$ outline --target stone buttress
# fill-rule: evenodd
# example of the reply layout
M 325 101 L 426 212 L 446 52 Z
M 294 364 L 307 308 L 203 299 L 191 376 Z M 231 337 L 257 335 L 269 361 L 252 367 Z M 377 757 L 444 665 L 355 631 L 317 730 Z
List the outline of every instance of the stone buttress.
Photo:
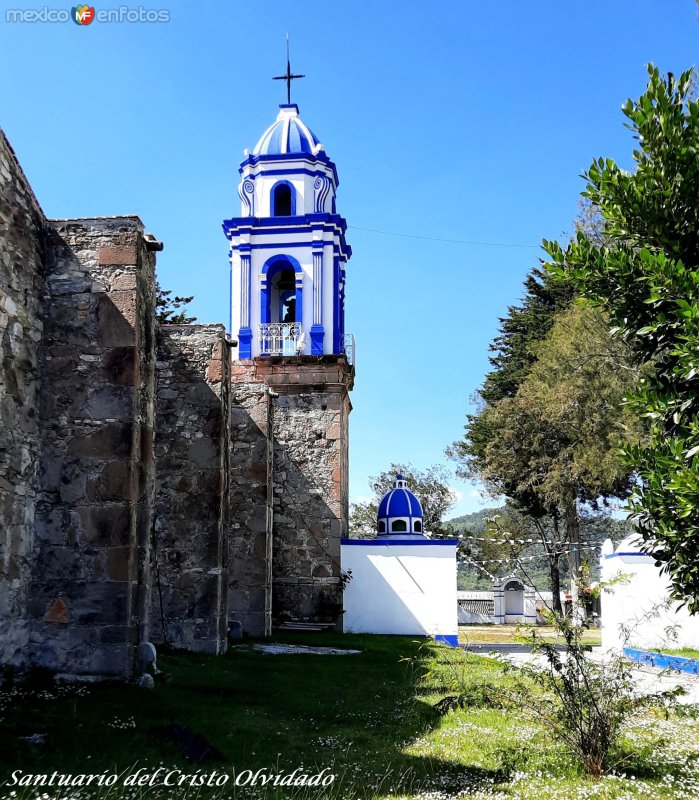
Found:
M 229 520 L 230 356 L 224 325 L 161 325 L 158 329 L 156 382 L 157 414 L 155 445 L 156 480 L 151 637 L 154 642 L 195 651 L 221 653 L 227 647 L 228 542 Z
M 142 222 L 136 217 L 58 220 L 49 222 L 45 271 L 44 326 L 39 413 L 42 442 L 36 515 L 35 559 L 30 592 L 31 664 L 67 674 L 129 677 L 138 667 L 139 645 L 148 639 L 151 517 L 153 490 L 155 248 L 157 244 L 144 237 Z

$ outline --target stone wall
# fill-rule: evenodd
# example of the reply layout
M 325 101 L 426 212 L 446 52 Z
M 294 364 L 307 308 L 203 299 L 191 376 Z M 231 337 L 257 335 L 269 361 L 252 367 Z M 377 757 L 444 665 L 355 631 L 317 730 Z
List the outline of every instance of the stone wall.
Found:
M 234 363 L 232 386 L 234 398 L 232 437 L 233 504 L 236 529 L 231 551 L 231 619 L 242 613 L 245 631 L 258 635 L 264 632 L 259 615 L 269 608 L 268 566 L 264 556 L 271 551 L 271 614 L 277 622 L 287 619 L 335 621 L 341 610 L 340 569 L 340 540 L 348 530 L 348 420 L 351 409 L 348 393 L 352 386 L 353 372 L 343 357 L 327 356 L 290 359 L 263 358 Z M 269 473 L 273 490 L 271 515 L 266 506 Z M 255 608 L 257 617 L 245 616 L 245 609 Z M 272 429 L 270 455 L 267 445 L 267 430 Z M 271 455 L 274 467 L 269 471 L 267 460 Z
M 52 221 L 47 249 L 44 341 L 40 417 L 43 444 L 36 521 L 36 563 L 31 587 L 32 663 L 64 673 L 128 677 L 135 668 L 139 644 L 148 638 L 149 562 L 153 476 L 152 450 L 154 370 L 154 268 L 156 243 L 144 237 L 142 223 L 134 217 Z
M 43 324 L 41 304 L 44 292 L 43 262 L 45 218 L 3 132 L 0 130 L 0 533 L 0 662 L 17 667 L 24 666 L 28 653 L 29 629 L 29 588 L 31 575 L 40 439 L 38 415 L 40 379 L 39 356 Z
M 240 622 L 246 634 L 261 636 L 271 633 L 271 561 L 267 555 L 271 544 L 272 520 L 272 487 L 268 479 L 268 461 L 272 456 L 272 442 L 267 435 L 271 399 L 265 381 L 256 376 L 254 367 L 242 362 L 234 362 L 231 367 L 231 439 L 230 462 L 231 524 L 229 567 L 229 619 Z
M 228 618 L 240 621 L 248 635 L 270 634 L 273 619 L 333 620 L 340 609 L 340 538 L 347 532 L 347 429 L 354 372 L 343 356 L 265 358 L 231 364 L 223 325 L 161 326 L 156 377 L 155 251 L 163 247 L 145 232 L 137 216 L 46 221 L 6 139 L 0 131 L 0 624 L 0 663 L 21 668 L 35 666 L 72 676 L 129 678 L 142 669 L 142 644 L 151 638 L 185 649 L 218 653 L 226 648 Z
M 155 445 L 156 476 L 154 573 L 151 636 L 154 641 L 189 650 L 216 653 L 224 652 L 227 644 L 227 627 L 229 498 L 228 473 L 230 426 L 230 356 L 223 325 L 164 325 L 158 331 L 157 392 L 157 411 Z

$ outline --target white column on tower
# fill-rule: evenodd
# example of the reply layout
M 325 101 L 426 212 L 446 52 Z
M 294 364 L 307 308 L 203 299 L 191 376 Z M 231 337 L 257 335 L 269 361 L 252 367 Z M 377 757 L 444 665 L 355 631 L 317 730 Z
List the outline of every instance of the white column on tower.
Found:
M 248 328 L 250 324 L 250 281 L 251 257 L 249 253 L 241 254 L 241 284 L 240 288 L 241 304 L 241 327 Z
M 323 251 L 321 244 L 321 249 L 314 249 L 313 254 L 313 326 L 319 326 L 323 324 L 323 304 L 322 300 L 323 278 Z

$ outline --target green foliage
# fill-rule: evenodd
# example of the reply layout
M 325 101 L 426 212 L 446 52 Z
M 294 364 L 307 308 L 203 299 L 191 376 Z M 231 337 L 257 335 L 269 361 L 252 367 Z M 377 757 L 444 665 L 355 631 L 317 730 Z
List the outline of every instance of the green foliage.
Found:
M 556 313 L 569 307 L 575 296 L 571 287 L 553 279 L 546 273 L 535 267 L 524 280 L 525 293 L 521 304 L 508 307 L 508 315 L 500 319 L 500 332 L 490 346 L 491 355 L 489 359 L 492 368 L 486 376 L 477 398 L 482 405 L 476 413 L 467 415 L 464 438 L 452 444 L 446 453 L 460 465 L 457 473 L 464 477 L 481 479 L 488 446 L 497 436 L 497 429 L 487 411 L 505 399 L 514 397 L 536 360 L 536 345 L 546 338 L 552 327 Z M 547 511 L 537 495 L 527 491 L 518 491 L 516 482 L 502 475 L 496 492 L 510 498 L 532 515 L 542 517 Z
M 605 316 L 598 310 L 578 302 L 550 314 L 548 333 L 543 338 L 533 337 L 526 347 L 531 361 L 513 396 L 506 395 L 482 408 L 477 416 L 468 419 L 465 439 L 453 446 L 450 454 L 459 461 L 462 474 L 482 480 L 493 496 L 504 495 L 510 500 L 508 518 L 502 521 L 505 531 L 540 539 L 546 566 L 554 599 L 559 597 L 561 556 L 568 543 L 577 544 L 580 538 L 580 503 L 596 509 L 600 499 L 626 497 L 631 487 L 629 472 L 620 459 L 620 444 L 638 441 L 642 431 L 635 417 L 622 406 L 625 393 L 638 380 L 638 369 L 630 363 L 626 344 L 611 338 Z M 579 567 L 577 551 L 571 548 L 571 576 L 577 579 Z M 513 560 L 522 553 L 510 548 Z
M 558 624 L 555 642 L 537 629 L 530 631 L 544 663 L 519 669 L 505 662 L 480 658 L 471 653 L 441 648 L 427 664 L 423 680 L 427 694 L 439 719 L 444 736 L 430 751 L 443 760 L 455 726 L 460 726 L 462 742 L 486 742 L 489 749 L 496 747 L 503 780 L 496 790 L 499 799 L 553 800 L 560 797 L 651 798 L 695 796 L 694 765 L 680 778 L 669 773 L 665 760 L 670 737 L 676 735 L 686 742 L 694 724 L 691 712 L 679 721 L 683 709 L 676 705 L 677 691 L 660 692 L 640 697 L 627 661 L 619 658 L 602 663 L 590 656 L 584 643 L 590 632 L 564 624 Z M 507 732 L 509 747 L 497 741 L 499 732 Z M 574 789 L 560 773 L 577 776 Z M 544 776 L 540 782 L 533 776 L 536 771 Z M 677 760 L 687 764 L 687 757 L 680 755 Z M 654 733 L 649 736 L 640 735 L 641 730 Z M 665 792 L 663 786 L 678 787 Z M 531 636 L 520 641 L 532 642 Z M 515 774 L 522 776 L 519 784 Z
M 550 275 L 535 267 L 526 277 L 524 283 L 525 294 L 521 305 L 508 307 L 508 316 L 500 319 L 500 332 L 489 348 L 492 354 L 489 358 L 492 369 L 486 376 L 480 395 L 487 404 L 494 405 L 505 397 L 513 397 L 536 360 L 535 345 L 546 338 L 552 327 L 556 313 L 569 307 L 575 297 L 573 287 L 551 279 Z
M 352 504 L 350 510 L 350 530 L 354 536 L 361 533 L 373 536 L 376 532 L 377 509 L 381 499 L 393 486 L 397 474 L 402 474 L 407 481 L 410 489 L 420 500 L 423 510 L 423 523 L 425 531 L 436 537 L 452 535 L 453 531 L 450 524 L 443 522 L 444 517 L 457 501 L 457 497 L 450 485 L 451 476 L 448 470 L 441 465 L 434 465 L 424 470 L 417 469 L 410 464 L 398 464 L 392 463 L 389 469 L 369 478 L 369 484 L 373 496 L 371 500 Z
M 641 385 L 629 393 L 628 407 L 650 425 L 648 440 L 625 448 L 627 464 L 638 471 L 640 482 L 631 505 L 648 549 L 671 575 L 674 595 L 687 603 L 692 612 L 699 611 L 699 474 L 696 460 L 699 450 L 699 102 L 690 98 L 691 72 L 664 78 L 650 65 L 648 89 L 637 101 L 628 100 L 622 108 L 639 146 L 633 152 L 636 169 L 628 173 L 610 159 L 596 159 L 585 175 L 588 183 L 584 195 L 601 212 L 604 222 L 604 245 L 581 233 L 564 248 L 556 242 L 544 242 L 552 261 L 547 267 L 568 286 L 571 282 L 585 297 L 605 306 L 617 335 L 632 348 L 637 361 L 651 366 Z
M 196 317 L 187 315 L 185 307 L 193 300 L 193 296 L 185 297 L 176 296 L 171 298 L 172 290 L 164 290 L 156 280 L 156 317 L 161 324 L 190 324 L 196 322 Z
M 502 707 L 497 692 L 512 692 L 516 686 L 514 674 L 498 661 L 404 637 L 322 634 L 289 634 L 274 641 L 362 650 L 357 656 L 267 655 L 237 646 L 223 656 L 189 653 L 160 654 L 158 663 L 172 678 L 151 691 L 116 684 L 71 684 L 33 689 L 26 686 L 0 687 L 0 781 L 6 798 L 14 789 L 6 784 L 15 769 L 26 775 L 135 773 L 139 767 L 152 775 L 159 766 L 192 774 L 226 773 L 231 777 L 226 787 L 144 787 L 126 790 L 120 781 L 110 790 L 96 786 L 19 788 L 14 800 L 36 800 L 37 795 L 85 800 L 146 800 L 249 798 L 260 800 L 368 800 L 474 797 L 480 800 L 557 800 L 573 798 L 684 800 L 698 795 L 699 724 L 690 717 L 679 722 L 646 712 L 636 727 L 627 727 L 629 748 L 623 774 L 597 781 L 582 776 L 560 741 L 518 707 Z M 337 778 L 328 789 L 262 785 L 234 787 L 234 776 L 246 770 L 287 774 L 300 766 L 309 774 L 325 768 Z M 224 755 L 225 761 L 193 763 L 162 732 L 164 726 L 179 724 L 201 736 Z M 445 696 L 464 693 L 465 705 L 440 716 L 436 707 Z M 44 735 L 43 744 L 30 741 L 34 734 Z
M 685 690 L 678 688 L 645 694 L 639 691 L 633 676 L 631 662 L 619 655 L 608 652 L 603 660 L 593 658 L 582 641 L 585 629 L 555 616 L 552 621 L 559 631 L 563 646 L 540 636 L 536 629 L 532 629 L 528 638 L 533 650 L 544 657 L 545 668 L 532 664 L 522 666 L 523 682 L 509 698 L 514 707 L 523 708 L 542 723 L 580 760 L 588 774 L 597 777 L 605 773 L 620 760 L 620 741 L 624 725 L 630 717 L 641 709 L 651 707 L 670 708 Z M 532 685 L 540 691 L 532 691 Z
M 478 567 L 471 563 L 487 561 L 491 557 L 489 545 L 486 535 L 493 527 L 489 523 L 493 516 L 502 512 L 503 507 L 484 509 L 465 515 L 448 520 L 448 524 L 455 535 L 462 538 L 459 554 L 465 556 L 467 560 L 460 560 L 457 569 L 457 589 L 462 590 L 492 590 L 492 575 L 494 565 L 486 563 Z
M 486 412 L 496 434 L 485 448 L 480 475 L 498 491 L 515 485 L 515 496 L 534 494 L 545 508 L 552 509 L 576 502 L 595 502 L 599 496 L 626 496 L 629 484 L 627 471 L 620 462 L 619 449 L 622 442 L 639 440 L 640 431 L 635 419 L 622 405 L 626 391 L 637 381 L 637 370 L 624 368 L 627 358 L 624 343 L 611 339 L 605 318 L 598 310 L 577 304 L 558 315 L 547 338 L 536 347 L 537 359 L 514 397 L 505 399 Z

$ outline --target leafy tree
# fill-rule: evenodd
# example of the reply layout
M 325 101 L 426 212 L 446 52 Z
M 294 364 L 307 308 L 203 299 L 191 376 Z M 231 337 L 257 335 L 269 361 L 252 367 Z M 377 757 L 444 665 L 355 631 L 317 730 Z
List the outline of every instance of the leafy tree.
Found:
M 548 575 L 548 583 L 552 596 L 552 611 L 559 617 L 563 617 L 563 610 L 560 599 L 561 583 L 561 557 L 564 551 L 563 532 L 560 525 L 558 515 L 552 514 L 545 517 L 535 517 L 521 512 L 514 506 L 509 504 L 504 507 L 503 512 L 495 516 L 488 527 L 490 541 L 486 543 L 485 551 L 493 554 L 491 558 L 502 557 L 503 553 L 512 561 L 513 568 L 523 574 L 529 583 L 536 586 L 536 582 L 531 576 L 531 570 L 523 568 L 523 558 L 530 558 L 534 548 L 539 552 L 543 549 Z M 528 544 L 532 539 L 536 539 L 541 547 L 531 548 Z
M 584 233 L 590 241 L 603 244 L 604 240 L 604 220 L 598 208 L 587 198 L 583 197 L 578 200 L 578 216 L 575 222 L 575 231 Z
M 163 290 L 158 281 L 156 281 L 156 316 L 159 322 L 163 324 L 189 324 L 197 321 L 195 316 L 189 316 L 186 312 L 185 307 L 193 300 L 193 296 L 185 297 L 176 296 L 172 297 L 172 290 Z
M 494 405 L 505 397 L 512 397 L 536 360 L 534 346 L 545 338 L 551 329 L 556 313 L 569 307 L 576 296 L 575 290 L 564 282 L 553 280 L 549 274 L 535 267 L 526 277 L 524 283 L 525 295 L 521 304 L 509 307 L 507 316 L 500 319 L 500 332 L 490 346 L 491 355 L 488 359 L 493 369 L 486 375 L 480 396 L 485 403 Z
M 423 510 L 423 523 L 425 531 L 435 537 L 443 537 L 451 534 L 454 530 L 443 522 L 444 517 L 457 501 L 456 494 L 449 484 L 451 476 L 448 470 L 441 465 L 435 465 L 421 471 L 410 464 L 391 464 L 389 469 L 369 479 L 369 484 L 373 496 L 371 500 L 352 504 L 350 511 L 350 528 L 353 534 L 375 534 L 378 508 L 381 499 L 393 486 L 397 474 L 402 474 L 408 483 L 408 487 L 420 500 Z
M 516 571 L 531 585 L 540 590 L 550 588 L 553 596 L 553 611 L 562 615 L 562 606 L 555 600 L 560 597 L 560 590 L 568 576 L 568 565 L 563 555 L 568 547 L 562 538 L 563 530 L 553 528 L 554 521 L 549 517 L 534 519 L 509 503 L 496 508 L 485 509 L 462 517 L 449 519 L 448 523 L 462 539 L 459 552 L 466 559 L 458 561 L 458 589 L 463 590 L 491 590 L 494 576 Z M 581 532 L 581 550 L 589 565 L 590 581 L 598 580 L 599 572 L 596 552 L 607 537 L 618 543 L 633 531 L 628 520 L 615 518 L 605 510 L 582 507 L 580 516 Z
M 512 398 L 536 361 L 535 345 L 546 338 L 552 327 L 557 312 L 568 308 L 576 296 L 573 288 L 535 267 L 524 280 L 525 295 L 521 303 L 509 307 L 507 316 L 500 319 L 500 332 L 490 346 L 491 355 L 489 359 L 492 369 L 486 376 L 482 387 L 476 398 L 480 406 L 476 413 L 467 415 L 464 438 L 453 443 L 446 454 L 460 465 L 456 473 L 464 477 L 479 479 L 485 465 L 485 455 L 488 445 L 497 435 L 491 416 L 485 412 L 506 398 Z M 521 510 L 534 518 L 540 519 L 556 510 L 545 506 L 538 495 L 518 485 L 518 481 L 502 475 L 498 483 L 497 492 L 508 497 Z
M 639 435 L 636 420 L 622 406 L 623 395 L 636 380 L 636 370 L 627 367 L 625 343 L 611 339 L 605 318 L 599 311 L 577 303 L 556 316 L 547 338 L 531 347 L 534 362 L 512 398 L 508 396 L 481 411 L 489 436 L 474 449 L 467 435 L 460 452 L 462 471 L 483 481 L 494 495 L 507 495 L 529 518 L 528 524 L 535 527 L 547 557 L 554 603 L 558 597 L 561 553 L 567 548 L 571 554 L 570 577 L 577 580 L 582 545 L 579 508 L 580 503 L 597 504 L 599 498 L 628 496 L 630 476 L 619 460 L 619 444 Z
M 648 550 L 671 576 L 674 596 L 686 602 L 692 612 L 699 612 L 699 330 L 699 101 L 691 99 L 691 72 L 661 77 L 657 68 L 649 64 L 649 84 L 639 100 L 625 102 L 623 111 L 638 143 L 633 153 L 635 171 L 624 171 L 611 159 L 597 159 L 585 174 L 587 185 L 584 195 L 601 212 L 604 222 L 604 243 L 594 242 L 582 232 L 564 248 L 556 242 L 544 242 L 551 259 L 550 270 L 591 300 L 606 307 L 617 335 L 633 349 L 637 362 L 651 364 L 650 374 L 629 394 L 629 408 L 648 421 L 651 429 L 645 442 L 625 448 L 628 465 L 638 470 L 640 480 L 631 505 Z

